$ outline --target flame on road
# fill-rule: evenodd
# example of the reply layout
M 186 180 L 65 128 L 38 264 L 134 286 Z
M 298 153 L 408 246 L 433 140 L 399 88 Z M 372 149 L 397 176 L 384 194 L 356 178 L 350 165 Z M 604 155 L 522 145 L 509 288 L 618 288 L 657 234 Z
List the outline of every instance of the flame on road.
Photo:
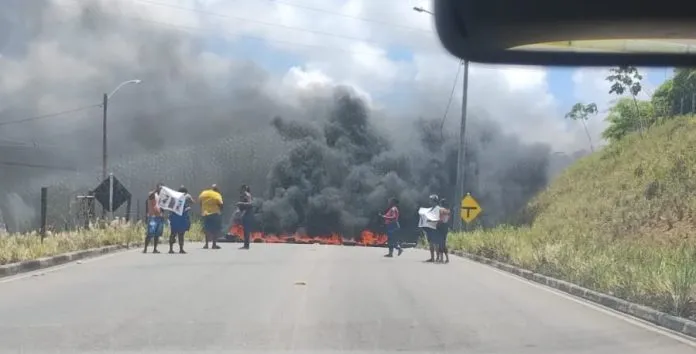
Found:
M 252 232 L 250 238 L 252 243 L 285 243 L 308 244 L 345 245 L 374 246 L 382 246 L 387 244 L 387 235 L 378 233 L 364 229 L 356 239 L 348 239 L 339 234 L 333 234 L 322 236 L 308 236 L 300 233 L 286 234 L 265 234 L 261 232 Z M 243 225 L 235 224 L 229 228 L 228 237 L 238 241 L 242 240 L 244 232 Z

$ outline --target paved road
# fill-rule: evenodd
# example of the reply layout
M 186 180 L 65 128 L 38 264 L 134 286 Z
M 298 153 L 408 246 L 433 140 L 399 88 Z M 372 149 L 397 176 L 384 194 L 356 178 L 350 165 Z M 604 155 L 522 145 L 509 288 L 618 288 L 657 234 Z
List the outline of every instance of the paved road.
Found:
M 143 254 L 133 251 L 86 261 L 34 276 L 0 280 L 0 352 L 64 352 L 75 353 L 91 351 L 126 352 L 244 352 L 261 350 L 269 352 L 318 350 L 323 351 L 397 352 L 526 353 L 633 353 L 696 353 L 696 349 L 674 338 L 627 321 L 476 263 L 457 258 L 447 265 L 424 264 L 425 252 L 408 249 L 401 258 L 384 259 L 382 249 L 350 247 L 283 245 L 253 245 L 252 251 L 239 251 L 235 245 L 225 244 L 222 250 L 202 250 L 191 246 L 189 255 Z

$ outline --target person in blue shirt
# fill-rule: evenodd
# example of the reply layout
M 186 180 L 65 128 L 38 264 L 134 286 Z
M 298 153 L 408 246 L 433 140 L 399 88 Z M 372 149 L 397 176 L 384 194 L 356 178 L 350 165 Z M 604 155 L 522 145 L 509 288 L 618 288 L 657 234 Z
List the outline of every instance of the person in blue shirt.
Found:
M 183 248 L 185 234 L 190 228 L 191 223 L 189 213 L 193 204 L 195 203 L 192 197 L 184 186 L 181 186 L 177 192 L 184 193 L 186 198 L 182 215 L 179 215 L 173 212 L 169 213 L 170 232 L 171 231 L 169 242 L 170 247 L 169 252 L 171 254 L 175 253 L 173 249 L 174 243 L 178 240 L 180 254 L 185 254 L 184 247 Z

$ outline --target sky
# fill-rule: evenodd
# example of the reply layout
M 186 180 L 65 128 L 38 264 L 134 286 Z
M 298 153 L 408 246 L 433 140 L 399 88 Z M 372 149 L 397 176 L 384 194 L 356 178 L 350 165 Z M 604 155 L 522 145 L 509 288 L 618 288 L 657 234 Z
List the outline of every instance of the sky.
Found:
M 402 103 L 424 100 L 423 106 L 430 108 L 440 106 L 444 115 L 458 66 L 457 60 L 442 49 L 433 28 L 431 15 L 412 10 L 414 6 L 429 8 L 431 2 L 422 0 L 205 0 L 131 0 L 130 4 L 137 13 L 166 23 L 207 29 L 211 34 L 206 48 L 224 57 L 246 58 L 259 64 L 274 75 L 293 77 L 297 80 L 326 80 L 353 85 L 366 93 L 379 105 L 393 112 L 405 110 L 413 113 L 413 108 Z M 550 143 L 558 151 L 570 151 L 586 148 L 586 136 L 579 123 L 564 121 L 564 114 L 577 102 L 597 102 L 601 113 L 587 124 L 593 139 L 601 144 L 601 131 L 605 128 L 604 115 L 614 97 L 608 95 L 607 68 L 558 68 L 489 66 L 472 64 L 469 85 L 469 113 L 485 112 L 515 133 L 530 141 Z M 647 94 L 664 81 L 669 70 L 661 69 L 641 69 Z M 459 117 L 462 89 L 460 77 L 454 91 L 455 98 L 448 112 L 448 118 L 456 121 Z
M 76 21 L 75 9 L 99 2 L 110 16 L 137 24 L 184 35 L 194 33 L 202 38 L 198 51 L 218 67 L 198 67 L 214 78 L 219 68 L 246 60 L 263 69 L 272 79 L 291 87 L 310 87 L 314 84 L 348 84 L 364 94 L 375 107 L 389 113 L 390 124 L 397 123 L 398 115 L 415 115 L 431 118 L 445 116 L 451 127 L 456 127 L 461 108 L 462 82 L 458 60 L 443 49 L 434 31 L 431 15 L 412 10 L 416 6 L 428 9 L 432 4 L 425 0 L 86 0 L 39 0 L 61 10 L 61 15 L 51 14 L 52 22 Z M 609 84 L 604 80 L 609 68 L 557 68 L 492 66 L 471 64 L 468 94 L 468 113 L 497 121 L 508 131 L 526 141 L 548 143 L 557 151 L 571 152 L 587 148 L 587 138 L 581 124 L 565 120 L 564 115 L 575 102 L 596 103 L 601 113 L 587 123 L 594 142 L 601 145 L 601 133 L 605 126 L 604 116 L 614 97 L 608 94 Z M 106 33 L 100 39 L 102 46 L 92 57 L 79 57 L 61 47 L 60 43 L 38 40 L 24 53 L 13 52 L 11 45 L 12 33 L 0 39 L 0 66 L 5 74 L 0 79 L 0 92 L 8 98 L 25 88 L 26 82 L 63 81 L 69 72 L 72 86 L 95 85 L 98 68 L 117 65 L 122 72 L 127 72 L 127 63 L 136 63 L 134 46 L 143 46 L 115 33 Z M 77 106 L 89 101 L 87 97 L 64 97 L 55 92 L 46 92 L 34 97 L 43 108 L 41 114 Z M 664 69 L 640 69 L 644 77 L 645 97 L 666 78 L 669 71 Z M 106 91 L 132 76 L 99 81 L 100 91 Z M 26 63 L 51 63 L 39 73 Z M 10 139 L 1 132 L 0 139 Z

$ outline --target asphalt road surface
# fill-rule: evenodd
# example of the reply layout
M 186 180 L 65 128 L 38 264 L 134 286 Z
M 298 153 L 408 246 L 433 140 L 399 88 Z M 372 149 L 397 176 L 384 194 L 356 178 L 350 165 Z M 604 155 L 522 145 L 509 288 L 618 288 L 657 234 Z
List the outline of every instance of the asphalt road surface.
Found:
M 73 352 L 198 352 L 202 353 L 259 352 L 392 352 L 431 353 L 448 352 L 471 353 L 594 353 L 657 353 L 661 354 L 696 353 L 696 348 L 687 340 L 532 284 L 488 267 L 455 257 L 446 265 L 421 263 L 427 256 L 424 251 L 409 249 L 399 258 L 383 259 L 384 249 L 337 246 L 267 245 L 253 244 L 251 251 L 238 250 L 236 244 L 223 244 L 223 250 L 202 250 L 199 245 L 189 245 L 189 255 L 149 254 L 129 251 L 18 277 L 0 279 L 0 352 Z

